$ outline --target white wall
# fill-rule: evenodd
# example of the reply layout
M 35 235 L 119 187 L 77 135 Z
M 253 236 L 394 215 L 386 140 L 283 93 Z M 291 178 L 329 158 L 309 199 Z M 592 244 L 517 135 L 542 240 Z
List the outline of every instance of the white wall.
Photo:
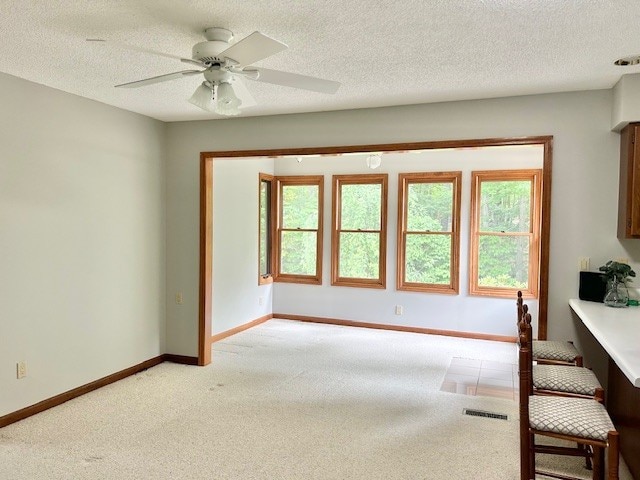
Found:
M 613 100 L 611 126 L 612 130 L 619 131 L 623 128 L 630 122 L 636 122 L 640 120 L 640 74 L 628 74 L 622 76 L 613 88 Z
M 20 409 L 159 355 L 164 351 L 165 284 L 164 161 L 163 155 L 165 126 L 157 121 L 0 73 L 0 256 L 0 416 Z M 17 361 L 27 361 L 28 377 L 16 380 Z
M 196 122 L 173 123 L 168 125 L 167 202 L 168 217 L 167 256 L 167 274 L 168 292 L 185 291 L 185 305 L 169 305 L 167 319 L 167 348 L 170 353 L 193 355 L 197 353 L 198 297 L 198 207 L 199 155 L 201 151 L 370 144 L 419 141 L 554 135 L 550 267 L 549 334 L 551 338 L 583 340 L 576 328 L 576 322 L 568 306 L 568 299 L 578 295 L 578 256 L 589 256 L 593 270 L 611 258 L 625 256 L 637 270 L 640 257 L 640 243 L 635 240 L 620 241 L 616 238 L 619 147 L 619 134 L 611 132 L 612 90 L 592 91 L 373 109 Z
M 276 175 L 311 175 L 324 174 L 324 225 L 323 286 L 282 283 L 275 283 L 273 313 L 314 316 L 384 324 L 511 336 L 515 336 L 515 298 L 501 299 L 468 296 L 471 174 L 473 170 L 523 169 L 542 168 L 543 149 L 540 145 L 481 148 L 430 150 L 420 152 L 384 154 L 381 167 L 373 171 L 366 168 L 365 155 L 329 156 L 304 158 L 300 164 L 293 158 L 276 159 Z M 398 172 L 434 172 L 438 171 L 462 171 L 460 225 L 460 290 L 458 295 L 397 291 L 395 286 L 397 241 Z M 387 252 L 387 286 L 385 290 L 331 286 L 331 222 L 332 188 L 331 176 L 335 174 L 362 174 L 385 173 L 389 175 L 388 191 Z M 395 305 L 403 306 L 403 316 L 394 315 Z M 535 318 L 537 301 L 527 301 Z
M 274 159 L 234 159 L 214 160 L 213 187 L 214 248 L 213 253 L 212 334 L 223 332 L 271 313 L 272 297 L 272 284 L 258 285 L 258 173 L 274 174 Z

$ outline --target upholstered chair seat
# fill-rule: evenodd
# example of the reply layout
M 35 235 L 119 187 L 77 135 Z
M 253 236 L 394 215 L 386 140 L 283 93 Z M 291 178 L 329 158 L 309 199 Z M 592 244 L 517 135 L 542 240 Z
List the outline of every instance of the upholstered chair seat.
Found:
M 604 406 L 600 403 L 592 399 L 582 399 L 534 395 L 529 398 L 529 420 L 530 426 L 534 431 L 545 432 L 606 442 L 610 432 L 615 430 Z
M 550 360 L 559 362 L 574 363 L 576 359 L 582 355 L 580 354 L 573 344 L 565 341 L 533 340 L 533 360 Z
M 560 365 L 533 365 L 532 371 L 534 390 L 540 390 L 596 397 L 598 392 L 602 387 L 596 376 L 590 369 L 583 367 L 576 367 Z

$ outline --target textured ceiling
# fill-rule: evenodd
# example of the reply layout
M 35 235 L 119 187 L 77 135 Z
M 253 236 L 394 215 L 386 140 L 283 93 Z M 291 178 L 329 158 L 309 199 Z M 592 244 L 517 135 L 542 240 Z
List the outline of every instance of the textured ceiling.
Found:
M 242 111 L 242 116 L 348 109 L 603 88 L 611 88 L 623 74 L 640 72 L 640 66 L 614 67 L 614 59 L 640 53 L 640 0 L 324 0 L 272 0 L 265 2 L 246 0 L 178 0 L 1 0 L 0 5 L 0 71 L 61 90 L 165 121 L 219 118 L 216 114 L 204 112 L 186 101 L 202 80 L 198 75 L 135 89 L 116 89 L 113 85 L 190 68 L 174 59 L 120 48 L 118 42 L 189 58 L 192 45 L 205 39 L 201 34 L 206 27 L 219 26 L 233 30 L 236 41 L 257 30 L 289 45 L 289 49 L 255 64 L 259 66 L 339 81 L 343 84 L 335 96 L 250 81 L 245 82 L 258 104 Z M 86 38 L 102 38 L 115 43 L 88 43 Z

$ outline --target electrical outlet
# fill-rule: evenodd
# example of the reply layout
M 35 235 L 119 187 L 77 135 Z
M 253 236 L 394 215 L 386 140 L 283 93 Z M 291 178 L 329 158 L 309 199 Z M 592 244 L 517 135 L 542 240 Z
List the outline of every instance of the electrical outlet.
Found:
M 403 306 L 401 305 L 396 305 L 395 308 L 395 314 L 398 315 L 402 315 L 403 313 Z
M 16 370 L 17 379 L 21 379 L 25 377 L 26 377 L 27 373 L 26 361 L 21 361 L 16 364 L 17 369 Z
M 590 265 L 590 258 L 588 257 L 579 257 L 579 267 L 581 271 L 589 271 Z
M 258 300 L 260 306 L 262 306 L 264 303 L 264 297 L 262 296 L 260 296 Z
M 183 303 L 183 296 L 182 292 L 177 292 L 175 295 L 175 303 L 179 305 L 182 305 Z

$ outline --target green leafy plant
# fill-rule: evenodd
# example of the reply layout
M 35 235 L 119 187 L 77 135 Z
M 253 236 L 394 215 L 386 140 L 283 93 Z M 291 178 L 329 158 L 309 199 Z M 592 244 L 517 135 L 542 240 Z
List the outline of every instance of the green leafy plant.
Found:
M 629 277 L 634 277 L 637 275 L 635 273 L 628 264 L 614 261 L 610 260 L 603 266 L 599 267 L 599 271 L 603 272 L 602 276 L 605 281 L 611 280 L 615 277 L 619 282 L 623 283 L 627 283 L 629 281 Z

